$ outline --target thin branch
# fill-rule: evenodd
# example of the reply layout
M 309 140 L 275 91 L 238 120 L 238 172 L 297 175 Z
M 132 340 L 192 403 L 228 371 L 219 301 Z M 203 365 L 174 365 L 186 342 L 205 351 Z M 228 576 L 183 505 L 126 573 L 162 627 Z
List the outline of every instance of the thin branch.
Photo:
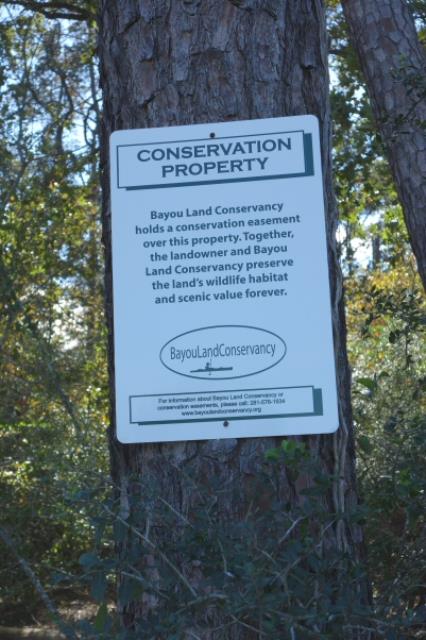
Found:
M 198 597 L 196 592 L 186 578 L 181 572 L 157 546 L 139 530 L 137 529 L 104 505 L 103 507 L 106 512 L 127 528 L 138 537 L 154 551 L 172 570 L 179 578 L 188 589 L 194 598 Z
M 179 518 L 187 525 L 188 525 L 193 528 L 193 526 L 190 522 L 183 514 L 178 511 L 167 501 L 164 498 L 160 497 L 160 501 L 166 506 Z
M 56 607 L 43 587 L 39 579 L 26 560 L 19 555 L 16 549 L 16 545 L 7 532 L 0 526 L 0 538 L 16 558 L 21 569 L 30 580 L 43 602 L 47 609 L 50 613 L 55 624 L 68 640 L 79 640 L 73 629 L 66 624 L 62 619 Z
M 305 516 L 300 516 L 294 521 L 290 527 L 286 532 L 280 539 L 277 544 L 282 544 L 290 535 L 297 525 L 304 519 L 305 519 Z
M 255 632 L 260 637 L 266 637 L 266 634 L 259 629 L 239 619 L 235 616 L 231 614 L 231 619 L 236 623 L 250 630 Z
M 90 11 L 74 5 L 70 3 L 58 1 L 40 2 L 36 0 L 1 0 L 4 5 L 18 5 L 25 9 L 35 11 L 43 14 L 46 18 L 57 19 L 68 19 L 82 21 L 89 21 L 96 18 L 96 14 Z
M 146 585 L 146 580 L 141 576 L 136 573 L 132 573 L 127 571 L 121 570 L 119 575 L 127 577 L 143 585 L 145 591 L 147 590 Z M 163 598 L 167 600 L 171 599 L 163 592 L 159 589 L 155 588 L 151 583 L 150 588 L 158 595 Z
M 227 600 L 227 595 L 220 593 L 211 593 L 203 596 L 189 602 L 184 606 L 177 610 L 176 615 L 178 616 L 185 611 L 190 608 L 201 604 L 205 604 L 217 600 L 222 602 Z

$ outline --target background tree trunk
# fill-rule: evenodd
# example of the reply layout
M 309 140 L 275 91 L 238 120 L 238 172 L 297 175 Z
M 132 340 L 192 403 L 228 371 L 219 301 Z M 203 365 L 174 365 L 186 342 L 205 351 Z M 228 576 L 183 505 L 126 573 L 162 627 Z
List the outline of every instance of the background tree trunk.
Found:
M 323 3 L 319 0 L 176 0 L 122 0 L 115 2 L 103 0 L 101 6 L 99 46 L 104 107 L 102 166 L 103 170 L 103 221 L 106 262 L 107 313 L 110 333 L 110 372 L 113 377 L 112 308 L 109 177 L 107 152 L 109 136 L 114 130 L 302 114 L 315 114 L 320 122 L 328 236 L 328 250 L 340 409 L 340 430 L 333 436 L 302 438 L 328 474 L 334 474 L 335 481 L 324 504 L 325 511 L 344 513 L 356 504 L 349 372 L 346 353 L 341 279 L 336 257 L 335 232 L 337 214 L 332 186 L 330 151 L 330 110 L 328 96 L 327 50 Z M 225 521 L 243 519 L 253 499 L 263 509 L 262 496 L 253 495 L 253 480 L 262 469 L 265 451 L 277 445 L 278 439 L 268 438 L 137 445 L 122 445 L 114 439 L 114 394 L 111 390 L 112 424 L 110 437 L 113 478 L 119 490 L 123 521 L 136 509 L 139 478 L 151 478 L 164 500 L 180 514 L 190 514 L 197 504 L 196 492 L 189 493 L 183 482 L 181 470 L 191 465 L 195 479 L 201 483 L 214 479 L 221 488 L 216 497 L 218 517 Z M 362 535 L 357 525 L 347 526 L 340 520 L 327 532 L 331 544 L 356 558 Z M 301 502 L 301 487 L 283 468 L 278 476 L 276 492 L 282 501 Z M 118 602 L 124 624 L 131 629 L 137 616 L 144 614 L 157 604 L 143 599 L 129 603 Z M 253 638 L 253 631 L 234 626 L 223 635 L 192 635 L 187 637 Z M 120 558 L 125 561 L 134 546 L 134 535 L 130 533 L 119 545 Z M 153 529 L 153 539 L 161 540 L 161 530 Z
M 417 260 L 419 272 L 426 290 L 426 83 L 425 79 L 426 65 L 426 54 L 417 36 L 413 19 L 405 0 L 343 0 L 343 6 L 353 44 L 357 52 L 371 101 L 373 111 L 389 160 L 403 210 L 412 248 Z

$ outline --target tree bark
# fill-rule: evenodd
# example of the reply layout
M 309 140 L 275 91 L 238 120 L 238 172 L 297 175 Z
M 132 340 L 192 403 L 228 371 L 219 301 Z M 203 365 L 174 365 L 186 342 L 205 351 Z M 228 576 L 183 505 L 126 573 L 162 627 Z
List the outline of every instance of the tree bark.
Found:
M 320 121 L 328 238 L 328 251 L 340 410 L 340 429 L 332 436 L 302 438 L 326 473 L 336 478 L 323 507 L 331 513 L 345 513 L 357 504 L 355 482 L 349 370 L 347 363 L 341 277 L 336 256 L 335 232 L 337 215 L 332 186 L 326 33 L 323 2 L 319 0 L 180 0 L 122 0 L 116 2 L 102 1 L 101 6 L 99 47 L 104 106 L 102 166 L 103 170 L 103 224 L 106 255 L 106 289 L 110 344 L 109 360 L 111 380 L 114 374 L 112 331 L 112 300 L 109 187 L 107 145 L 109 136 L 114 130 L 314 113 Z M 112 412 L 110 438 L 113 478 L 118 488 L 123 521 L 128 521 L 136 507 L 139 479 L 152 479 L 158 495 L 186 519 L 197 506 L 197 492 L 189 493 L 181 472 L 191 466 L 194 481 L 204 485 L 211 477 L 221 488 L 215 495 L 217 516 L 223 523 L 243 520 L 253 502 L 262 510 L 262 496 L 253 495 L 253 479 L 262 471 L 265 451 L 277 445 L 277 439 L 268 438 L 139 445 L 122 445 L 114 438 L 114 394 L 111 390 Z M 348 525 L 339 520 L 328 532 L 330 544 L 356 558 L 360 554 L 361 532 L 357 525 Z M 277 480 L 276 493 L 282 503 L 300 503 L 302 486 L 282 467 Z M 133 629 L 136 617 L 145 615 L 156 603 L 142 599 L 128 604 L 118 603 L 124 625 Z M 186 637 L 238 639 L 258 637 L 248 628 L 234 625 L 221 635 L 207 635 L 199 630 Z M 131 551 L 135 536 L 130 533 L 119 545 L 119 556 L 124 563 Z M 150 534 L 160 545 L 162 533 L 151 527 Z M 368 600 L 364 590 L 357 600 Z M 276 531 L 277 540 L 284 533 Z
M 412 248 L 417 260 L 418 268 L 423 284 L 426 290 L 426 88 L 425 80 L 426 56 L 424 49 L 418 39 L 413 19 L 405 0 L 343 0 L 343 6 L 352 41 L 358 56 L 365 79 L 375 119 L 386 150 L 402 206 Z

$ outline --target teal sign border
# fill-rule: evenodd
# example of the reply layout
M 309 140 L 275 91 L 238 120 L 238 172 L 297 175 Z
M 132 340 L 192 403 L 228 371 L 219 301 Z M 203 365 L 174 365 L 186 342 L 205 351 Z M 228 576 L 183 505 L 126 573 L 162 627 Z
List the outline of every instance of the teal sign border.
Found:
M 222 390 L 208 391 L 186 392 L 171 394 L 150 394 L 133 396 L 129 396 L 129 411 L 131 424 L 146 425 L 169 424 L 203 422 L 221 422 L 225 421 L 230 422 L 237 420 L 248 420 L 255 419 L 259 420 L 277 418 L 287 418 L 313 416 L 323 416 L 323 410 L 322 389 L 313 387 L 311 384 L 306 386 L 280 387 L 253 389 Z M 252 416 L 237 416 L 233 415 L 229 416 L 222 416 L 214 418 L 203 418 L 197 417 L 193 419 L 165 420 L 145 421 L 133 420 L 132 415 L 132 398 L 138 398 L 178 396 L 185 396 L 189 394 L 230 393 L 235 393 L 247 391 L 268 391 L 279 390 L 296 389 L 298 388 L 311 388 L 313 395 L 313 412 L 286 414 L 258 415 Z
M 119 189 L 134 190 L 138 190 L 205 185 L 212 184 L 237 183 L 242 182 L 259 181 L 275 179 L 283 179 L 314 176 L 314 171 L 312 134 L 303 132 L 305 171 L 301 173 L 271 175 L 266 177 L 236 178 L 175 183 L 166 183 L 147 185 L 137 185 L 128 187 L 120 186 L 119 177 L 119 151 L 120 147 L 138 146 L 151 146 L 155 144 L 165 144 L 207 141 L 211 143 L 214 140 L 223 140 L 239 138 L 257 137 L 260 135 L 278 135 L 288 133 L 296 133 L 300 130 L 295 131 L 279 132 L 234 136 L 230 136 L 218 138 L 208 138 L 167 141 L 163 141 L 155 143 L 144 143 L 128 145 L 117 145 L 116 151 L 117 165 L 117 186 Z

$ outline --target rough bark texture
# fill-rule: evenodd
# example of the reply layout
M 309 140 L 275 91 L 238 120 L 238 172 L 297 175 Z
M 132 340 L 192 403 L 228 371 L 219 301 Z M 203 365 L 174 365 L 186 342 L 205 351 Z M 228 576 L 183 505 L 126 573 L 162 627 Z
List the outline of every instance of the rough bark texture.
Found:
M 343 5 L 353 44 L 357 52 L 365 78 L 375 118 L 385 146 L 403 209 L 411 244 L 417 260 L 419 272 L 426 290 L 426 85 L 425 81 L 426 63 L 425 52 L 417 37 L 414 23 L 405 0 L 344 0 Z
M 356 503 L 349 372 L 347 363 L 341 281 L 335 246 L 336 209 L 332 186 L 330 151 L 330 116 L 328 96 L 327 52 L 323 2 L 318 0 L 138 0 L 105 1 L 101 2 L 100 37 L 101 80 L 104 97 L 103 189 L 104 193 L 103 221 L 107 263 L 106 283 L 109 330 L 112 337 L 112 295 L 110 241 L 110 213 L 107 147 L 109 134 L 114 130 L 315 113 L 320 122 L 328 236 L 328 248 L 340 407 L 340 430 L 333 436 L 303 438 L 328 472 L 335 474 L 335 483 L 324 508 L 334 512 L 344 512 Z M 121 445 L 114 438 L 112 426 L 111 445 L 113 476 L 120 492 L 122 512 L 126 517 L 130 509 L 134 478 L 151 476 L 170 505 L 184 515 L 190 512 L 196 498 L 184 490 L 179 470 L 190 463 L 201 483 L 206 478 L 219 479 L 224 487 L 235 481 L 238 487 L 237 493 L 221 492 L 216 497 L 223 520 L 241 517 L 252 500 L 252 481 L 263 464 L 265 450 L 277 445 L 277 439 L 248 439 L 145 445 Z M 353 555 L 358 553 L 362 535 L 356 525 L 350 528 L 339 522 L 328 533 L 331 543 Z M 294 484 L 283 468 L 279 481 L 278 494 L 284 499 L 298 502 L 302 486 Z M 130 627 L 136 610 L 145 607 L 145 602 L 122 608 L 124 623 Z M 232 628 L 226 638 L 254 638 L 252 631 Z M 130 551 L 131 539 L 121 546 L 122 558 Z M 113 345 L 110 340 L 110 371 L 113 376 Z

